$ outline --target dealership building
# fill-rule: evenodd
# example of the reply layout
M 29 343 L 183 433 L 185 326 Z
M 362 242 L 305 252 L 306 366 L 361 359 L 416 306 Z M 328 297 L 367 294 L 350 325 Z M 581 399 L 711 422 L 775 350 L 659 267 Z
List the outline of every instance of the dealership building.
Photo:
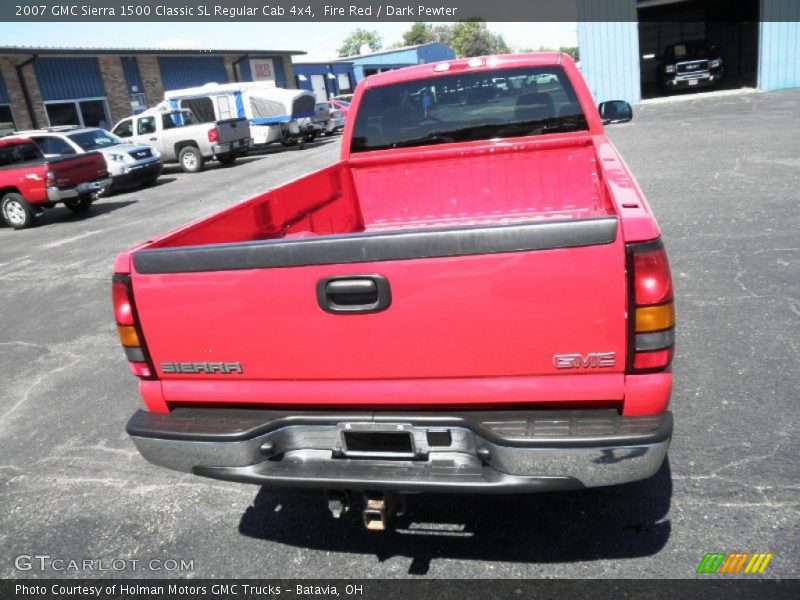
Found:
M 109 127 L 122 118 L 161 101 L 165 91 L 203 85 L 210 82 L 223 83 L 242 81 L 273 81 L 277 87 L 296 88 L 291 56 L 306 54 L 302 51 L 146 49 L 83 49 L 11 47 L 0 47 L 0 135 L 15 130 L 72 124 Z
M 449 45 L 433 42 L 423 44 L 394 48 L 379 52 L 362 54 L 339 58 L 328 62 L 309 62 L 295 61 L 294 69 L 297 87 L 311 91 L 320 102 L 333 96 L 352 93 L 358 83 L 366 77 L 381 72 L 415 65 L 455 59 L 455 52 Z
M 669 45 L 698 40 L 702 40 L 715 47 L 722 58 L 724 69 L 720 87 L 729 89 L 745 87 L 774 90 L 800 86 L 800 0 L 577 0 L 578 35 L 581 69 L 596 100 L 623 99 L 636 104 L 642 99 L 659 95 L 658 78 L 659 57 Z

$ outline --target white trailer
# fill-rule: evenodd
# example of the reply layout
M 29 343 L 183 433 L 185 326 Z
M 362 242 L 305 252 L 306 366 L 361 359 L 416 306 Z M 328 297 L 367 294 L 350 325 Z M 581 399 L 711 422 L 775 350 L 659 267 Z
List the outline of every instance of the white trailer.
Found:
M 306 90 L 276 88 L 273 82 L 241 82 L 223 84 L 211 83 L 198 87 L 166 91 L 164 101 L 155 108 L 161 110 L 190 109 L 201 123 L 240 117 L 248 118 L 250 125 L 250 130 L 254 145 L 259 146 L 279 142 L 287 146 L 313 136 L 315 129 L 310 120 L 314 116 L 315 96 Z

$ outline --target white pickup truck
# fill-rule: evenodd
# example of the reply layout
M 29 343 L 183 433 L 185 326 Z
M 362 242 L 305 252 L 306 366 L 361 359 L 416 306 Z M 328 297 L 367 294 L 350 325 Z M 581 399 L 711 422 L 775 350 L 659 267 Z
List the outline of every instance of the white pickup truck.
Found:
M 114 126 L 113 133 L 128 141 L 150 145 L 159 150 L 163 163 L 178 162 L 185 172 L 198 172 L 202 170 L 206 160 L 215 159 L 224 164 L 232 164 L 238 156 L 247 152 L 252 144 L 248 120 L 244 118 L 222 120 L 212 123 L 199 123 L 193 113 L 185 108 L 163 112 L 148 112 L 123 119 Z

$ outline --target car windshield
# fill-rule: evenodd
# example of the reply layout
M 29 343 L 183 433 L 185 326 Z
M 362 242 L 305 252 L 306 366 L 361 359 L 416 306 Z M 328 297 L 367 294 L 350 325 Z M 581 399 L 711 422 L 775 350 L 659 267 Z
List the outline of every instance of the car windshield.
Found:
M 73 133 L 66 136 L 85 151 L 90 151 L 102 149 L 124 143 L 124 140 L 109 132 L 101 129 L 94 129 L 92 130 Z
M 705 58 L 709 56 L 709 49 L 705 42 L 701 41 L 696 41 L 694 42 L 688 42 L 672 46 L 672 52 L 676 58 L 692 57 Z
M 0 167 L 18 163 L 36 160 L 43 157 L 38 147 L 34 143 L 23 142 L 25 143 L 16 143 L 0 146 Z
M 358 108 L 351 149 L 354 152 L 544 134 L 549 133 L 588 130 L 588 124 L 569 80 L 560 66 L 541 67 L 461 73 L 371 88 L 366 91 Z

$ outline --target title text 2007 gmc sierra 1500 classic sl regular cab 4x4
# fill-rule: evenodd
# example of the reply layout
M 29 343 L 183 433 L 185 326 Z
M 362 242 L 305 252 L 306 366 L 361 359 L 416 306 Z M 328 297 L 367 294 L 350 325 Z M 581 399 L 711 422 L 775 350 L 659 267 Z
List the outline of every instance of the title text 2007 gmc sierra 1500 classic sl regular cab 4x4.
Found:
M 468 59 L 416 66 L 372 76 L 359 84 L 344 133 L 340 162 L 122 253 L 114 264 L 113 299 L 120 337 L 148 410 L 136 412 L 126 428 L 142 455 L 155 464 L 220 480 L 327 490 L 334 515 L 365 494 L 364 521 L 370 528 L 382 529 L 394 495 L 413 492 L 482 493 L 534 492 L 620 484 L 656 474 L 665 457 L 673 428 L 669 404 L 674 322 L 672 282 L 660 231 L 636 183 L 603 130 L 603 120 L 571 58 L 554 52 Z M 464 103 L 457 100 L 472 88 L 481 88 L 480 102 Z M 631 107 L 619 102 L 614 111 L 616 121 Z

